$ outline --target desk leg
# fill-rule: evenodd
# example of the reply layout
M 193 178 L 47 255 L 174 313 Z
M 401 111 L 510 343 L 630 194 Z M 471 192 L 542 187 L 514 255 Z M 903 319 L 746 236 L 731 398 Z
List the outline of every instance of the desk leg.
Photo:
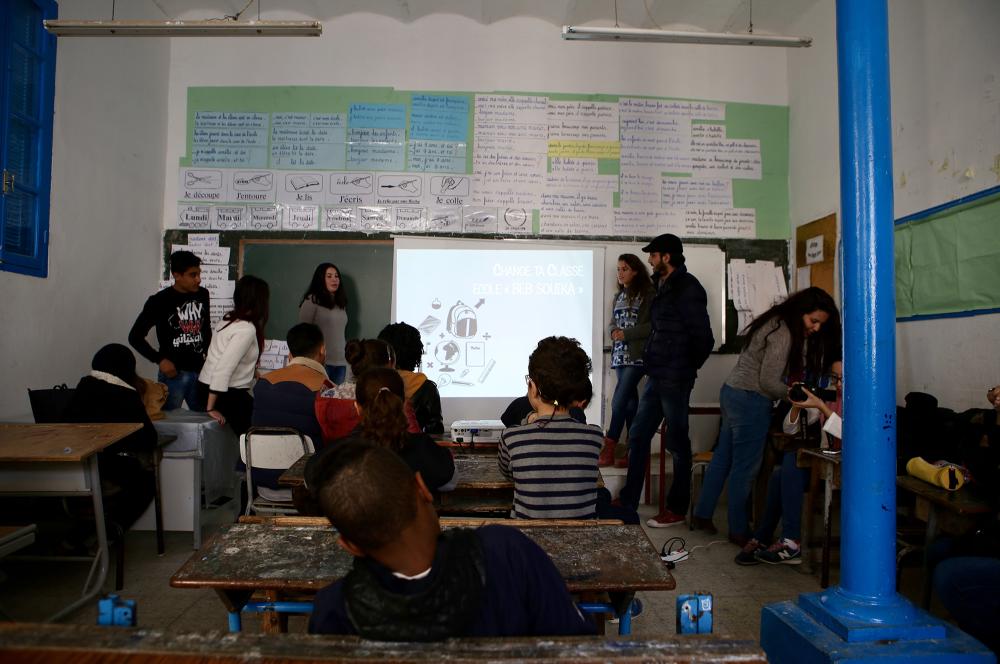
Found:
M 70 614 L 89 602 L 100 593 L 107 576 L 109 564 L 109 554 L 98 461 L 98 457 L 94 453 L 86 462 L 94 510 L 96 531 L 98 543 L 98 550 L 80 598 L 47 619 L 46 622 L 55 622 Z M 92 577 L 97 569 L 96 579 Z
M 666 423 L 664 422 L 660 435 L 659 467 L 658 490 L 658 514 L 662 514 L 666 509 L 666 491 L 665 468 L 666 440 Z
M 161 481 L 160 468 L 162 460 L 162 449 L 158 447 L 154 452 L 154 473 L 155 483 L 154 508 L 157 554 L 161 556 L 165 553 L 165 549 L 161 492 Z
M 831 521 L 831 514 L 833 495 L 833 483 L 832 470 L 827 463 L 824 474 L 824 510 L 823 514 L 824 524 L 824 531 L 822 549 L 821 574 L 821 588 L 825 589 L 829 586 L 831 547 L 831 530 L 832 526 Z
M 931 598 L 932 584 L 931 572 L 928 555 L 931 545 L 935 539 L 938 526 L 938 515 L 937 508 L 933 503 L 929 503 L 928 523 L 925 537 L 922 588 L 922 605 L 925 610 L 929 610 Z
M 815 498 L 817 494 L 818 485 L 821 478 L 816 464 L 810 459 L 810 472 L 809 487 L 805 495 L 801 534 L 801 543 L 803 559 L 809 573 L 813 571 L 813 559 L 812 552 L 813 538 L 812 534 L 814 525 Z
M 200 519 L 201 513 L 202 491 L 202 458 L 193 458 L 193 498 L 192 511 L 193 549 L 198 551 L 201 547 L 201 523 Z

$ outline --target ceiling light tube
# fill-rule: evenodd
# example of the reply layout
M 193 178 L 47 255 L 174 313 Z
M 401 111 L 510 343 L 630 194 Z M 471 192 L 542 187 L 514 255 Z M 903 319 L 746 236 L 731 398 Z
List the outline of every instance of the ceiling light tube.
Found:
M 569 40 L 637 42 L 730 45 L 784 47 L 810 47 L 812 42 L 811 37 L 804 37 L 745 33 L 729 33 L 658 30 L 611 27 L 595 27 L 563 26 L 561 38 Z
M 322 34 L 322 23 L 318 21 L 271 21 L 196 20 L 184 21 L 130 20 L 81 20 L 60 19 L 43 21 L 45 29 L 58 37 L 77 36 L 318 36 Z

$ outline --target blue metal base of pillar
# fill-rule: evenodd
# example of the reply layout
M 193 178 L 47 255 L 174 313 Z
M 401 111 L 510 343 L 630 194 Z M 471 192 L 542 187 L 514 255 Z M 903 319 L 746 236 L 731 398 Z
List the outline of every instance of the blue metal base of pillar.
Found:
M 761 645 L 771 662 L 804 664 L 853 663 L 883 661 L 888 659 L 917 663 L 959 662 L 963 664 L 995 664 L 996 658 L 985 646 L 956 628 L 918 610 L 915 629 L 912 633 L 893 638 L 848 641 L 814 617 L 813 613 L 792 601 L 765 606 L 762 610 L 761 629 Z M 800 596 L 800 604 L 810 598 L 829 593 Z M 941 636 L 926 638 L 921 635 L 934 632 Z M 935 630 L 929 632 L 927 627 L 935 622 Z M 901 635 L 904 630 L 897 630 Z

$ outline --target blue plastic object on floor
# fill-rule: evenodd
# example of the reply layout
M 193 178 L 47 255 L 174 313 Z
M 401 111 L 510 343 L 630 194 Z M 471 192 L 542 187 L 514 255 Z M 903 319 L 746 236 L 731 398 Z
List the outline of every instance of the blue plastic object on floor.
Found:
M 707 634 L 713 632 L 713 596 L 709 593 L 679 595 L 676 600 L 676 630 L 678 634 Z
M 110 594 L 98 601 L 98 611 L 97 624 L 107 626 L 118 626 L 135 627 L 137 623 L 137 605 L 135 600 L 125 600 L 114 594 Z

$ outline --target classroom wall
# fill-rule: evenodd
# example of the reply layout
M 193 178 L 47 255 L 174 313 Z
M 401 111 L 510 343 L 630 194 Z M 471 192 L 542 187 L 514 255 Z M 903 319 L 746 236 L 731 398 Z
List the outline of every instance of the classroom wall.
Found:
M 995 27 L 1000 24 L 1000 5 L 989 0 L 958 0 L 944 4 L 930 0 L 892 0 L 889 4 L 895 214 L 897 218 L 1000 184 L 1000 45 L 995 38 Z M 814 36 L 814 48 L 789 53 L 790 157 L 791 219 L 795 227 L 839 209 L 839 177 L 834 3 L 820 3 L 809 9 L 789 31 Z M 986 315 L 897 324 L 897 394 L 899 401 L 910 391 L 927 391 L 937 396 L 942 406 L 960 409 L 985 406 L 985 388 L 1000 382 L 1000 355 L 992 351 L 1000 332 L 1000 315 Z
M 186 90 L 188 86 L 227 85 L 367 85 L 430 90 L 505 90 L 654 95 L 782 105 L 787 103 L 786 56 L 782 49 L 758 49 L 672 45 L 565 43 L 559 36 L 559 27 L 543 20 L 521 17 L 484 25 L 457 15 L 436 14 L 405 24 L 384 16 L 358 13 L 325 24 L 322 38 L 291 40 L 228 40 L 221 47 L 218 40 L 176 40 L 171 55 L 169 90 L 170 104 L 165 165 L 166 187 L 163 203 L 163 219 L 174 218 L 177 166 L 185 148 Z M 712 356 L 703 369 L 692 398 L 697 402 L 716 402 L 721 384 L 736 360 L 733 355 Z
M 167 107 L 168 40 L 130 39 L 63 39 L 58 44 L 56 80 L 48 279 L 41 279 L 0 271 L 0 290 L 3 294 L 3 320 L 0 336 L 0 421 L 31 420 L 26 390 L 66 382 L 72 386 L 89 370 L 92 354 L 109 341 L 126 341 L 128 330 L 145 297 L 156 288 L 162 230 L 163 164 Z M 60 3 L 63 14 L 82 17 L 108 11 L 106 1 L 66 0 Z

